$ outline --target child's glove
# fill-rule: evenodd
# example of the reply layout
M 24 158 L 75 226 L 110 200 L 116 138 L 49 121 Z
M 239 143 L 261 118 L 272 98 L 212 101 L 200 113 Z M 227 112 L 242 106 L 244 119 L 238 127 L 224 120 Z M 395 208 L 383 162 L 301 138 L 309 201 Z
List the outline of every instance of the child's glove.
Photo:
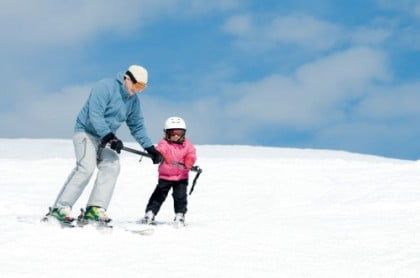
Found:
M 153 145 L 145 149 L 149 155 L 150 154 L 151 157 L 154 164 L 157 164 L 163 161 L 163 157 L 160 152 L 156 150 L 156 149 Z
M 193 166 L 191 169 L 191 171 L 196 172 L 200 172 L 203 170 L 198 166 Z

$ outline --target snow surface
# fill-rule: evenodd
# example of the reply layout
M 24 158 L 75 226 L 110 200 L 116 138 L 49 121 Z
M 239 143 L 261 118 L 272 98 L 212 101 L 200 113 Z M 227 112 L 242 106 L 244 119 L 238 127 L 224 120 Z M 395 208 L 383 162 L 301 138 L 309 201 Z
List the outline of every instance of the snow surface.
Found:
M 0 277 L 212 277 L 405 277 L 420 277 L 420 162 L 393 159 L 334 151 L 272 148 L 243 146 L 197 146 L 199 159 L 196 163 L 204 169 L 193 194 L 189 198 L 188 227 L 176 230 L 169 225 L 156 226 L 154 235 L 143 236 L 130 233 L 118 228 L 143 216 L 145 205 L 156 184 L 156 167 L 146 158 L 139 164 L 138 156 L 128 153 L 121 154 L 122 171 L 108 212 L 118 226 L 110 233 L 101 233 L 91 228 L 77 229 L 62 229 L 53 225 L 39 223 L 75 164 L 71 140 L 0 139 Z M 169 222 L 173 220 L 172 197 L 168 196 L 156 220 Z M 75 206 L 74 215 L 78 215 L 78 209 L 84 206 L 91 188 L 91 183 Z M 132 142 L 129 147 L 140 148 Z

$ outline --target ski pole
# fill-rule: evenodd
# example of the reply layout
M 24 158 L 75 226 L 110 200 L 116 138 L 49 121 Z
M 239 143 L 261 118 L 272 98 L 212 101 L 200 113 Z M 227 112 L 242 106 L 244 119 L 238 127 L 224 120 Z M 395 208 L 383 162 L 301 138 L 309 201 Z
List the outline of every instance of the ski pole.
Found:
M 201 175 L 202 171 L 202 170 L 197 164 L 190 169 L 190 171 L 195 172 L 196 172 L 196 174 L 193 180 L 193 182 L 190 190 L 189 195 L 191 195 L 193 191 L 199 176 Z M 183 168 L 186 168 L 185 164 L 179 162 L 173 161 L 172 164 Z
M 136 149 L 128 148 L 130 147 L 123 146 L 122 150 L 132 153 L 147 157 L 152 158 L 152 156 L 146 152 L 137 150 Z
M 185 164 L 180 162 L 172 161 L 171 165 L 172 164 L 178 166 L 182 168 L 186 168 Z M 190 170 L 190 171 L 194 172 L 198 172 L 203 170 L 197 165 L 195 166 L 193 166 Z
M 193 171 L 197 172 L 196 176 L 194 178 L 191 189 L 190 190 L 189 195 L 191 195 L 193 191 L 199 176 L 201 175 L 202 171 L 202 169 L 198 166 L 193 166 L 191 169 L 191 171 Z
M 191 195 L 193 191 L 199 176 L 201 175 L 202 171 L 202 170 L 198 165 L 191 167 L 190 171 L 195 172 L 196 172 L 196 175 L 193 180 L 192 186 L 190 190 L 189 195 Z M 145 152 L 134 149 L 125 146 L 121 149 L 123 150 L 132 153 L 151 158 L 151 155 Z M 173 161 L 172 164 L 185 168 L 185 164 L 178 162 Z

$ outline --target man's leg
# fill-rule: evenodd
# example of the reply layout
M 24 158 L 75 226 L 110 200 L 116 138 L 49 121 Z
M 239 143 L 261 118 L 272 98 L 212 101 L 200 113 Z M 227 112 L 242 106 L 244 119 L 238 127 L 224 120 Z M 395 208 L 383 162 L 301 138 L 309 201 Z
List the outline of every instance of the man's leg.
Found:
M 104 148 L 101 153 L 98 163 L 98 172 L 96 180 L 88 201 L 87 206 L 95 206 L 107 209 L 111 200 L 117 179 L 119 175 L 120 169 L 119 157 L 116 152 L 108 148 Z
M 84 132 L 76 132 L 73 138 L 73 141 L 76 158 L 76 166 L 68 177 L 57 198 L 52 208 L 70 207 L 71 208 L 79 198 L 90 179 L 96 167 L 97 157 L 97 147 L 100 140 Z

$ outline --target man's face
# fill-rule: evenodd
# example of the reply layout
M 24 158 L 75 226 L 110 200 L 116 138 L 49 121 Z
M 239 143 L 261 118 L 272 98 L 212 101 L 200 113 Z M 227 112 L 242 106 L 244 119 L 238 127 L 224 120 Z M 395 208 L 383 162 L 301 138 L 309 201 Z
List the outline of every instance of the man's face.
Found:
M 147 86 L 147 84 L 142 82 L 133 83 L 131 79 L 128 77 L 126 77 L 125 80 L 125 86 L 127 90 L 130 94 L 130 95 L 134 95 L 135 94 L 143 91 Z

